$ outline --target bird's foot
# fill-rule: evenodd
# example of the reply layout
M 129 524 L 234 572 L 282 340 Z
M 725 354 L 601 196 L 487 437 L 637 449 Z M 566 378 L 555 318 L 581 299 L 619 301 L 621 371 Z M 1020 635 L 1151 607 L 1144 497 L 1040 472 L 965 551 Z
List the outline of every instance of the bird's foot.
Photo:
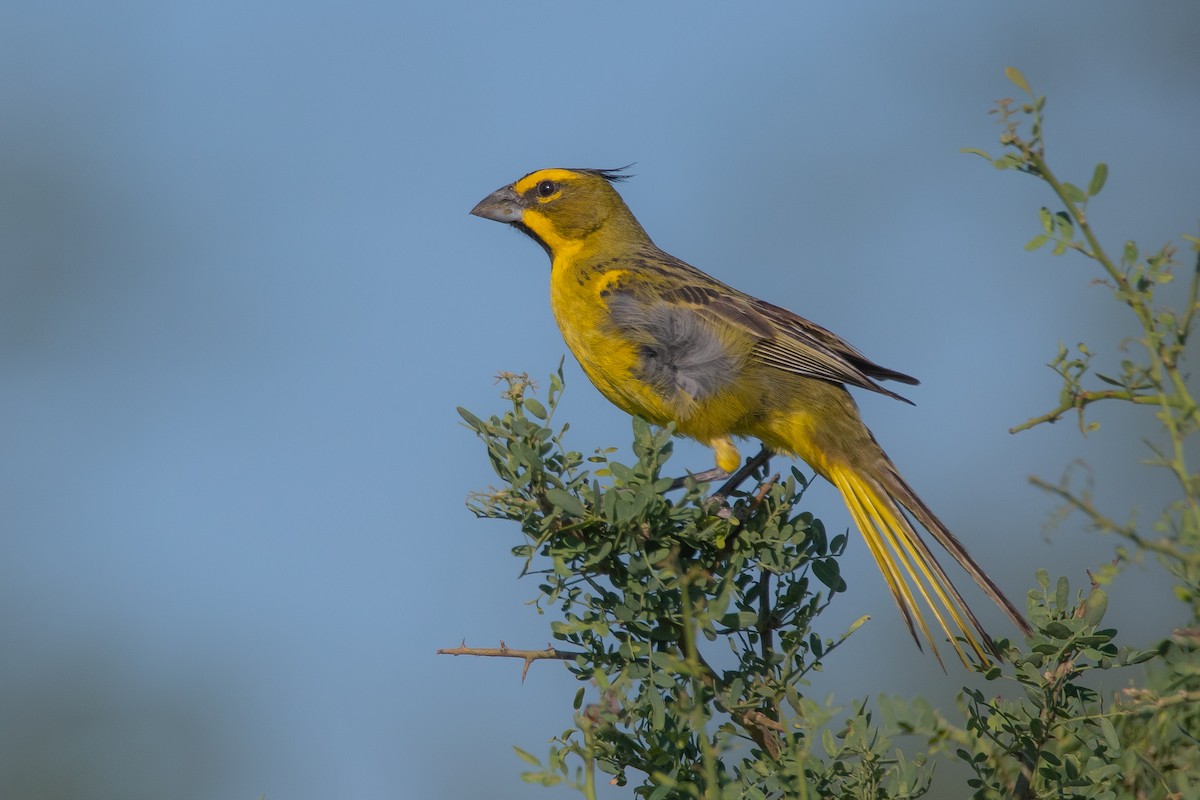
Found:
M 750 459 L 721 486 L 711 497 L 724 503 L 731 494 L 748 478 L 761 468 L 765 468 L 774 453 L 768 447 L 764 446 L 757 455 Z
M 743 483 L 757 471 L 765 467 L 774 453 L 768 448 L 764 446 L 757 455 L 750 459 L 739 469 L 731 475 L 728 471 L 717 468 L 679 478 L 673 481 L 670 490 L 684 488 L 689 482 L 698 483 L 712 482 L 728 478 L 720 488 L 708 498 L 707 502 L 720 507 L 714 512 L 718 517 L 729 518 L 732 512 L 728 504 L 728 498 Z

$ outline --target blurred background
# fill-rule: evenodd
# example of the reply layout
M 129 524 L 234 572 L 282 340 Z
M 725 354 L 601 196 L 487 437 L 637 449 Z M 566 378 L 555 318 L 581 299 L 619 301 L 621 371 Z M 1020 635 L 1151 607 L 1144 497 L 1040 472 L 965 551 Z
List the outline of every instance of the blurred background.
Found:
M 1054 480 L 1076 458 L 1091 464 L 1097 497 L 1109 514 L 1155 513 L 1165 496 L 1155 473 L 1137 465 L 1150 420 L 1100 409 L 1101 431 L 1084 439 L 1072 421 L 1011 437 L 1007 428 L 1054 405 L 1060 385 L 1045 365 L 1062 340 L 1109 354 L 1134 330 L 1082 259 L 1022 251 L 1050 194 L 1035 181 L 959 153 L 961 146 L 999 150 L 992 101 L 1015 92 L 1001 71 L 1014 64 L 1046 95 L 1051 165 L 1084 186 L 1096 161 L 1110 162 L 1110 181 L 1088 213 L 1111 248 L 1132 237 L 1149 250 L 1195 228 L 1200 202 L 1196 140 L 1200 124 L 1200 6 L 1185 3 L 833 4 L 754 5 L 38 2 L 8 0 L 0 13 L 0 798 L 564 797 L 522 785 L 511 744 L 544 755 L 547 739 L 570 726 L 575 682 L 559 664 L 535 664 L 522 684 L 518 662 L 434 656 L 438 646 L 544 646 L 549 623 L 525 604 L 537 586 L 517 580 L 516 527 L 472 519 L 463 498 L 493 481 L 481 445 L 458 423 L 456 404 L 484 415 L 503 409 L 493 378 L 500 369 L 547 376 L 565 351 L 548 309 L 546 256 L 518 233 L 466 215 L 482 196 L 540 166 L 637 166 L 622 193 L 660 246 L 724 280 L 834 329 L 878 362 L 920 376 L 914 407 L 861 395 L 863 414 L 910 481 L 1013 597 L 1022 598 L 1039 565 L 1084 587 L 1087 571 L 1112 559 L 1113 543 L 1070 522 L 1045 535 L 1053 503 L 1025 482 L 1034 472 Z M 830 636 L 864 613 L 874 616 L 810 690 L 845 702 L 882 692 L 921 693 L 946 707 L 968 676 L 953 667 L 948 677 L 914 647 L 857 536 L 842 567 L 851 589 L 824 619 Z M 1112 622 L 1132 645 L 1164 635 L 1176 610 L 1153 564 L 1129 568 L 1111 589 Z M 580 451 L 629 442 L 629 418 L 604 402 L 569 359 L 563 419 Z M 833 490 L 820 486 L 808 498 L 833 531 L 850 523 Z M 710 451 L 681 443 L 676 468 L 707 468 Z M 971 590 L 985 622 L 1006 634 L 1005 623 Z

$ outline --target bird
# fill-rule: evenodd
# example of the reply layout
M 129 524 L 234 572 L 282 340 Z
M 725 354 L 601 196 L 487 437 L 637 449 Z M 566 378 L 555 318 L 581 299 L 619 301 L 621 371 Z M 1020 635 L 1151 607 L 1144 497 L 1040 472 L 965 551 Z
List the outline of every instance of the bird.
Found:
M 550 257 L 550 304 L 564 341 L 598 391 L 621 410 L 711 446 L 718 469 L 733 473 L 742 461 L 734 438 L 756 438 L 771 451 L 801 459 L 838 489 L 919 649 L 924 638 L 940 665 L 942 660 L 922 607 L 927 608 L 963 663 L 971 667 L 960 639 L 983 665 L 1001 654 L 906 513 L 927 531 L 1026 635 L 1032 632 L 1027 620 L 906 482 L 863 421 L 848 387 L 872 391 L 912 404 L 879 381 L 916 385 L 914 377 L 876 364 L 832 332 L 788 310 L 733 288 L 657 247 L 616 189 L 630 174 L 624 169 L 539 169 L 490 194 L 470 210 L 472 215 L 512 226 L 534 240 Z

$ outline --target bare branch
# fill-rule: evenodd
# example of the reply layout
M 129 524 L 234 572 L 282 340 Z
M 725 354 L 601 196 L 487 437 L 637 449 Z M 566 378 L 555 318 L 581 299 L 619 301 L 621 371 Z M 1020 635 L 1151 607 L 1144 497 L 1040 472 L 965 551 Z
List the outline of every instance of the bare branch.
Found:
M 1122 524 L 1100 512 L 1089 498 L 1077 496 L 1061 485 L 1056 485 L 1032 475 L 1029 480 L 1033 485 L 1060 498 L 1071 508 L 1084 514 L 1097 529 L 1123 537 L 1149 551 L 1180 560 L 1186 559 L 1186 554 L 1166 539 L 1148 539 L 1142 536 L 1133 524 Z
M 465 655 L 487 657 L 500 657 L 521 659 L 525 662 L 522 672 L 522 682 L 524 681 L 530 666 L 535 660 L 572 660 L 585 654 L 579 652 L 561 651 L 549 646 L 542 650 L 536 650 L 514 649 L 510 648 L 501 640 L 499 648 L 477 648 L 465 646 L 465 639 L 458 647 L 437 649 L 436 653 L 440 655 Z

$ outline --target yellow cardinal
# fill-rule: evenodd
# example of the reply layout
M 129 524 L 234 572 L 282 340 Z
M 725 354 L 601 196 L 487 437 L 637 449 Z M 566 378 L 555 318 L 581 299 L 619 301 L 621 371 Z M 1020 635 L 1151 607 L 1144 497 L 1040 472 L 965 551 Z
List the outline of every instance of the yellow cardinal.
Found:
M 875 364 L 831 332 L 784 309 L 735 290 L 656 247 L 613 186 L 625 177 L 619 170 L 549 169 L 536 171 L 486 197 L 470 213 L 516 227 L 542 246 L 551 259 L 550 295 L 553 312 L 566 343 L 600 393 L 623 410 L 657 424 L 675 423 L 677 433 L 711 445 L 720 469 L 732 473 L 741 462 L 733 437 L 756 437 L 772 450 L 799 457 L 839 489 L 918 645 L 917 627 L 938 655 L 918 594 L 965 664 L 967 659 L 958 636 L 985 662 L 984 646 L 994 651 L 991 640 L 903 511 L 907 510 L 940 543 L 1025 634 L 1029 624 L 956 539 L 906 483 L 862 421 L 847 384 L 908 401 L 876 382 L 883 379 L 916 385 L 917 379 Z

